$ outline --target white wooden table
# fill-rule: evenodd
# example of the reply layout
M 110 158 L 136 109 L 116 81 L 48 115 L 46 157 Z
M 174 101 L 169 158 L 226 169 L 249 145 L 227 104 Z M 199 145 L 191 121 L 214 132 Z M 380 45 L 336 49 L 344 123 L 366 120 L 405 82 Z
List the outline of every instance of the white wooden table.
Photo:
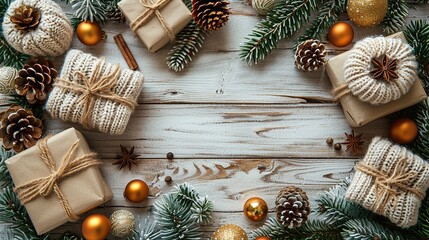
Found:
M 232 14 L 228 23 L 223 29 L 211 35 L 188 69 L 180 73 L 170 72 L 165 63 L 169 46 L 154 54 L 147 51 L 126 24 L 109 23 L 103 27 L 109 38 L 95 47 L 84 46 L 75 38 L 72 47 L 100 56 L 105 56 L 108 61 L 128 67 L 113 40 L 114 35 L 122 33 L 135 56 L 145 79 L 144 87 L 138 101 L 139 105 L 131 120 L 125 133 L 121 136 L 110 136 L 92 131 L 87 131 L 76 125 L 52 120 L 48 121 L 47 128 L 52 132 L 59 132 L 71 126 L 83 131 L 93 149 L 100 154 L 105 163 L 101 170 L 115 195 L 111 201 L 92 211 L 108 215 L 118 209 L 127 209 L 140 216 L 147 216 L 156 198 L 151 198 L 142 204 L 132 204 L 126 201 L 122 195 L 124 187 L 130 180 L 139 178 L 167 193 L 178 183 L 189 182 L 204 195 L 215 201 L 214 222 L 203 229 L 205 237 L 209 237 L 213 231 L 221 225 L 228 223 L 238 224 L 249 232 L 262 224 L 248 221 L 242 213 L 243 204 L 249 197 L 260 196 L 269 204 L 270 212 L 269 216 L 273 216 L 274 199 L 281 188 L 290 185 L 298 186 L 307 191 L 313 202 L 318 193 L 338 183 L 350 174 L 356 161 L 363 155 L 364 150 L 355 157 L 343 151 L 338 152 L 324 142 L 329 136 L 338 141 L 344 141 L 344 132 L 352 131 L 344 117 L 340 106 L 334 102 L 330 92 L 332 86 L 323 70 L 312 73 L 301 73 L 294 68 L 292 46 L 294 40 L 283 40 L 271 56 L 256 66 L 246 67 L 239 57 L 239 45 L 260 19 L 245 0 L 238 0 L 231 3 Z M 111 164 L 120 150 L 119 144 L 129 147 L 136 146 L 136 153 L 141 154 L 140 164 L 131 171 L 121 170 Z M 388 119 L 380 119 L 355 131 L 364 134 L 365 148 L 374 135 L 388 135 Z M 416 10 L 411 10 L 409 20 L 429 17 L 429 6 L 420 5 Z M 355 27 L 355 41 L 367 36 L 382 33 L 377 29 L 360 29 Z M 80 222 L 59 227 L 55 232 L 59 233 L 69 230 L 80 235 Z M 349 48 L 331 49 L 330 54 L 335 55 Z M 171 161 L 166 159 L 167 152 L 174 152 L 175 159 Z M 173 184 L 165 184 L 164 176 L 172 176 Z M 56 62 L 59 67 L 63 59 L 59 58 Z M 266 166 L 265 170 L 257 168 L 261 165 Z M 69 13 L 71 7 L 65 6 Z

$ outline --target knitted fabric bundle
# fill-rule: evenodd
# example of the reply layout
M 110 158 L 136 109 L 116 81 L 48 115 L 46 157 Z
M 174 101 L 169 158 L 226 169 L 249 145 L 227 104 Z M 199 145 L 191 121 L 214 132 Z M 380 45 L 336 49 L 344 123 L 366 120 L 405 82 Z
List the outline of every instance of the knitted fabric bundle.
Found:
M 135 102 L 141 91 L 143 82 L 143 75 L 139 72 L 126 69 L 122 71 L 115 66 L 91 55 L 77 50 L 71 50 L 67 55 L 59 78 L 55 82 L 54 87 L 48 99 L 46 107 L 53 118 L 57 118 L 67 121 L 78 122 L 89 128 L 95 128 L 102 132 L 118 135 L 124 132 L 134 108 L 128 104 L 123 103 L 129 101 Z M 92 92 L 91 88 L 103 81 L 110 81 L 114 85 L 108 89 L 102 89 L 97 92 Z M 91 79 L 92 86 L 88 87 L 84 81 L 89 81 L 86 79 Z M 86 109 L 85 102 L 93 102 L 89 109 Z M 117 70 L 119 71 L 117 77 L 111 77 L 111 74 Z M 88 112 L 88 121 L 84 118 Z M 95 76 L 98 72 L 100 76 Z M 109 94 L 113 95 L 109 99 Z M 78 90 L 72 90 L 78 88 Z
M 346 199 L 355 202 L 372 211 L 388 218 L 399 227 L 409 227 L 415 225 L 418 219 L 418 211 L 426 190 L 429 186 L 429 164 L 403 147 L 392 143 L 379 137 L 375 137 L 370 145 L 367 153 L 363 160 L 357 164 L 355 174 L 351 184 L 346 193 Z
M 352 94 L 356 96 L 362 101 L 374 104 L 384 104 L 400 98 L 403 95 L 407 93 L 417 77 L 417 64 L 411 47 L 407 44 L 396 38 L 377 37 L 373 38 L 369 37 L 358 42 L 351 51 L 351 55 L 345 63 L 345 69 L 344 74 L 346 83 L 349 90 Z M 397 59 L 397 72 L 400 78 L 392 80 L 390 83 L 381 80 L 374 79 L 370 73 L 372 64 L 371 65 L 372 58 L 381 58 L 386 55 L 391 59 Z
M 70 22 L 60 6 L 50 0 L 15 0 L 10 5 L 3 20 L 3 32 L 6 40 L 12 47 L 19 51 L 32 56 L 45 56 L 54 57 L 64 54 L 70 46 L 73 38 L 73 31 Z M 12 23 L 9 16 L 13 16 L 16 9 L 23 5 L 31 7 L 39 10 L 41 14 L 40 22 L 35 29 L 19 30 L 15 29 L 15 23 Z

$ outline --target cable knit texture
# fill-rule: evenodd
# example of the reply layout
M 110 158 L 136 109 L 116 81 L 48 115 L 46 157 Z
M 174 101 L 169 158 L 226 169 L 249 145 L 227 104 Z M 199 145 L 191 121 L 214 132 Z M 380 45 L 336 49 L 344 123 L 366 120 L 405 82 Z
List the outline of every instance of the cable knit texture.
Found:
M 33 56 L 45 56 L 54 57 L 64 54 L 70 46 L 73 38 L 73 31 L 70 22 L 60 6 L 50 0 L 15 0 L 10 5 L 3 20 L 3 27 L 4 35 L 8 43 L 17 50 L 26 54 Z M 10 21 L 10 16 L 14 14 L 15 10 L 23 5 L 29 6 L 38 9 L 41 13 L 41 17 L 39 25 L 35 29 L 23 30 L 19 30 L 15 29 L 15 24 Z
M 429 186 L 429 164 L 403 147 L 394 144 L 389 141 L 379 137 L 375 137 L 369 147 L 365 157 L 357 166 L 353 180 L 346 193 L 346 199 L 355 202 L 372 211 L 388 218 L 394 223 L 401 227 L 409 227 L 415 225 L 418 219 L 418 211 L 426 190 Z
M 103 98 L 96 98 L 91 112 L 89 118 L 88 127 L 97 129 L 102 132 L 118 135 L 124 132 L 133 110 L 130 106 L 116 101 Z M 55 86 L 50 95 L 47 102 L 46 108 L 53 118 L 58 118 L 67 121 L 82 123 L 84 112 L 84 104 L 79 104 L 82 93 L 77 92 L 64 87 Z M 79 71 L 87 78 L 91 78 L 94 69 L 97 63 L 99 63 L 100 59 L 77 50 L 71 50 L 67 55 L 61 72 L 60 79 L 79 84 L 83 84 L 77 76 Z M 143 74 L 139 72 L 126 69 L 120 72 L 116 85 L 112 90 L 116 95 L 128 99 L 135 101 L 141 92 L 143 81 Z M 99 79 L 110 74 L 115 70 L 115 66 L 109 63 L 103 62 L 101 66 L 101 73 Z
M 408 44 L 404 43 L 399 39 L 393 38 L 377 37 L 373 38 L 369 37 L 358 42 L 351 51 L 351 55 L 345 63 L 345 80 L 352 94 L 356 96 L 362 101 L 374 104 L 384 104 L 400 98 L 403 95 L 407 93 L 414 82 L 417 78 L 417 64 L 412 49 Z M 391 59 L 397 59 L 397 66 L 398 79 L 393 79 L 391 83 L 381 80 L 374 79 L 370 73 L 373 67 L 371 62 L 372 58 L 381 58 L 386 55 Z

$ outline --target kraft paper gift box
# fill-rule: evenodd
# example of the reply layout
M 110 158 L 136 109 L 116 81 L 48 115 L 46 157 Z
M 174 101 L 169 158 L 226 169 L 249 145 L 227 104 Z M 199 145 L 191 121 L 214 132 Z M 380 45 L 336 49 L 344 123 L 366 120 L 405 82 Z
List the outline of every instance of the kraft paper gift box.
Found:
M 64 196 L 73 214 L 79 215 L 88 211 L 106 202 L 111 199 L 113 195 L 110 189 L 105 182 L 99 170 L 98 165 L 92 165 L 71 175 L 62 177 L 57 181 L 58 187 Z M 46 196 L 39 196 L 29 202 L 24 204 L 38 234 L 43 234 L 69 221 L 69 217 L 66 213 L 54 189 Z M 12 157 L 5 162 L 12 177 L 15 186 L 19 187 L 37 179 L 49 177 L 52 173 L 40 155 L 39 146 L 36 145 Z M 89 156 L 89 161 L 93 162 L 97 162 L 82 134 L 73 128 L 71 128 L 51 137 L 47 141 L 47 146 L 51 153 L 52 158 L 55 162 L 55 170 L 59 169 L 62 161 L 75 143 L 77 143 L 74 153 L 70 155 L 72 160 L 70 161 L 78 160 L 85 156 Z
M 117 4 L 118 6 L 130 24 L 132 31 L 135 26 L 134 31 L 150 52 L 154 52 L 160 49 L 172 40 L 171 38 L 178 34 L 190 21 L 192 19 L 192 15 L 188 7 L 184 4 L 182 0 L 123 0 Z M 143 4 L 153 5 L 162 2 L 160 1 L 166 2 L 159 9 L 162 20 L 157 16 L 156 11 L 148 10 Z M 138 20 L 143 18 L 142 14 L 148 14 L 149 19 L 142 24 L 137 24 Z M 161 21 L 163 21 L 165 26 L 164 27 Z
M 360 127 L 372 121 L 398 111 L 411 106 L 420 102 L 427 98 L 427 96 L 420 80 L 416 79 L 415 83 L 413 84 L 408 92 L 400 98 L 385 104 L 377 105 L 373 105 L 361 101 L 355 96 L 348 94 L 340 98 L 340 102 L 347 120 L 352 127 Z M 344 76 L 344 65 L 350 54 L 350 52 L 345 52 L 329 60 L 326 66 L 326 70 L 334 89 L 345 83 Z M 402 32 L 387 36 L 390 38 L 398 38 L 405 42 L 406 42 L 405 36 L 404 36 Z

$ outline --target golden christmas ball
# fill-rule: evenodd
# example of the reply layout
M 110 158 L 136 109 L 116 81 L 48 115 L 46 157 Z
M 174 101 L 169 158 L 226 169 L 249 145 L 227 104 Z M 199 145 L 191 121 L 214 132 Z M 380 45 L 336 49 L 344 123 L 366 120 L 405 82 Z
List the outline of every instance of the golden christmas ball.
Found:
M 16 93 L 15 90 L 15 78 L 17 77 L 18 73 L 18 72 L 15 68 L 11 67 L 3 67 L 1 68 L 0 69 L 0 93 L 2 94 L 11 95 Z
M 134 215 L 130 212 L 126 210 L 117 210 L 110 216 L 111 230 L 113 235 L 117 237 L 122 238 L 126 237 L 132 234 L 134 230 L 135 226 L 135 219 Z
M 413 142 L 417 136 L 418 134 L 418 128 L 415 122 L 412 120 L 408 118 L 399 118 L 392 123 L 390 129 L 390 136 L 392 140 L 396 143 L 401 144 L 409 144 Z
M 270 237 L 266 236 L 258 236 L 260 237 L 256 237 L 255 240 L 272 240 Z
M 240 227 L 236 225 L 232 224 L 227 224 L 222 226 L 215 231 L 211 237 L 211 240 L 248 240 L 248 238 L 246 232 Z
M 384 18 L 387 13 L 388 7 L 388 0 L 348 0 L 347 6 L 347 10 L 348 16 L 353 23 L 360 27 L 371 27 L 376 25 L 380 23 Z
M 76 34 L 79 40 L 84 44 L 88 46 L 92 46 L 95 45 L 100 42 L 100 41 L 105 39 L 106 35 L 104 31 L 103 31 L 98 23 L 89 21 L 84 21 L 80 23 L 79 23 L 76 29 Z
M 85 239 L 88 240 L 103 240 L 109 235 L 110 229 L 110 224 L 109 220 L 105 215 L 99 214 L 92 214 L 86 218 L 82 224 L 82 233 Z
M 350 24 L 349 24 L 345 22 L 338 22 L 331 26 L 328 33 L 328 39 L 330 43 L 337 47 L 344 47 L 351 43 L 353 41 L 354 35 L 354 31 Z
M 268 212 L 268 207 L 266 202 L 262 199 L 258 197 L 253 197 L 251 198 L 250 198 L 245 202 L 243 210 L 246 217 L 251 220 L 254 221 L 259 221 L 263 219 L 267 216 Z
M 149 187 L 144 181 L 136 179 L 131 181 L 126 185 L 126 186 L 123 194 L 125 198 L 131 202 L 136 203 L 140 203 L 144 201 L 148 198 L 149 194 Z

